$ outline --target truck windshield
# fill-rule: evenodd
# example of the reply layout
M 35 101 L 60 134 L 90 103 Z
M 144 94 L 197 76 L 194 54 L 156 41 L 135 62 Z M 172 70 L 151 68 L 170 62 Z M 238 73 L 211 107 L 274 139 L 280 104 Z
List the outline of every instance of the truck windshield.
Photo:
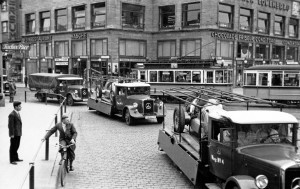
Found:
M 83 81 L 81 80 L 67 80 L 67 85 L 82 85 Z
M 127 95 L 149 95 L 150 93 L 150 87 L 128 87 L 127 91 Z
M 238 146 L 243 146 L 255 144 L 277 143 L 292 144 L 293 129 L 294 125 L 290 124 L 279 123 L 277 124 L 256 124 L 242 125 L 238 125 L 237 128 Z

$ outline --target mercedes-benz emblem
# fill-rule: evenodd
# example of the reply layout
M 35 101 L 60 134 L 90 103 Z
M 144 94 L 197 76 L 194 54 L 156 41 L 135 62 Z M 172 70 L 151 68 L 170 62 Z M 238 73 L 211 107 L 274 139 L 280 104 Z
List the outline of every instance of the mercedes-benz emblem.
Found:
M 151 104 L 150 103 L 146 103 L 146 105 L 145 106 L 147 110 L 151 109 Z
M 291 185 L 291 189 L 300 189 L 300 177 L 296 177 L 298 178 L 293 179 Z

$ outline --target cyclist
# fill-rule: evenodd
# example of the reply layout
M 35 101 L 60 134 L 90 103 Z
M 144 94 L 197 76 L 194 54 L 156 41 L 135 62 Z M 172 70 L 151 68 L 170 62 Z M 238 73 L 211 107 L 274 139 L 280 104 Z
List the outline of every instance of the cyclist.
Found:
M 73 123 L 70 122 L 67 115 L 63 115 L 62 118 L 62 122 L 56 124 L 52 129 L 48 131 L 44 138 L 41 140 L 44 141 L 47 139 L 54 133 L 58 130 L 59 132 L 59 143 L 63 146 L 65 146 L 71 144 L 75 144 L 71 146 L 68 149 L 60 147 L 59 150 L 59 151 L 61 154 L 61 160 L 59 164 L 61 164 L 63 159 L 63 152 L 68 150 L 68 155 L 70 162 L 70 171 L 74 171 L 73 164 L 73 162 L 75 158 L 75 153 L 77 132 L 73 124 Z

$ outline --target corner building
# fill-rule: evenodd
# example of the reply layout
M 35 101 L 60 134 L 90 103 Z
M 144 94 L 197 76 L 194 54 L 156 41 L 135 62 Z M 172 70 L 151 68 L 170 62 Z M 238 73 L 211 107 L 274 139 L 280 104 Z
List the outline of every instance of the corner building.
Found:
M 88 0 L 84 1 L 74 0 L 54 0 L 50 1 L 28 0 L 22 0 L 22 41 L 29 44 L 31 48 L 24 56 L 23 64 L 26 74 L 37 72 L 71 73 L 83 76 L 85 68 L 91 68 L 109 74 L 125 76 L 130 74 L 132 68 L 136 67 L 138 63 L 154 62 L 163 63 L 177 61 L 201 64 L 203 60 L 214 60 L 217 64 L 234 68 L 234 85 L 242 83 L 243 69 L 248 66 L 262 64 L 299 64 L 299 12 L 300 2 L 288 0 L 204 0 L 200 1 L 190 0 L 124 0 L 120 1 L 114 0 Z

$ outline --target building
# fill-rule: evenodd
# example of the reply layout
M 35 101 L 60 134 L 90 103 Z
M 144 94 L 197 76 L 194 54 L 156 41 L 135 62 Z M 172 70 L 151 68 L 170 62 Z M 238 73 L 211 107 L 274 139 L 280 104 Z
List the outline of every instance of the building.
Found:
M 158 62 L 184 60 L 201 64 L 201 60 L 215 59 L 219 65 L 234 67 L 235 84 L 242 82 L 243 68 L 251 65 L 264 64 L 299 64 L 299 2 L 290 0 L 205 0 L 201 1 L 189 0 L 124 0 L 120 1 L 114 0 L 56 0 L 49 1 L 29 0 L 23 0 L 21 17 L 22 23 L 22 42 L 29 44 L 30 48 L 23 59 L 23 66 L 26 74 L 37 72 L 73 73 L 83 76 L 85 69 L 93 68 L 106 74 L 127 75 L 139 63 L 144 63 L 150 60 L 158 60 Z

